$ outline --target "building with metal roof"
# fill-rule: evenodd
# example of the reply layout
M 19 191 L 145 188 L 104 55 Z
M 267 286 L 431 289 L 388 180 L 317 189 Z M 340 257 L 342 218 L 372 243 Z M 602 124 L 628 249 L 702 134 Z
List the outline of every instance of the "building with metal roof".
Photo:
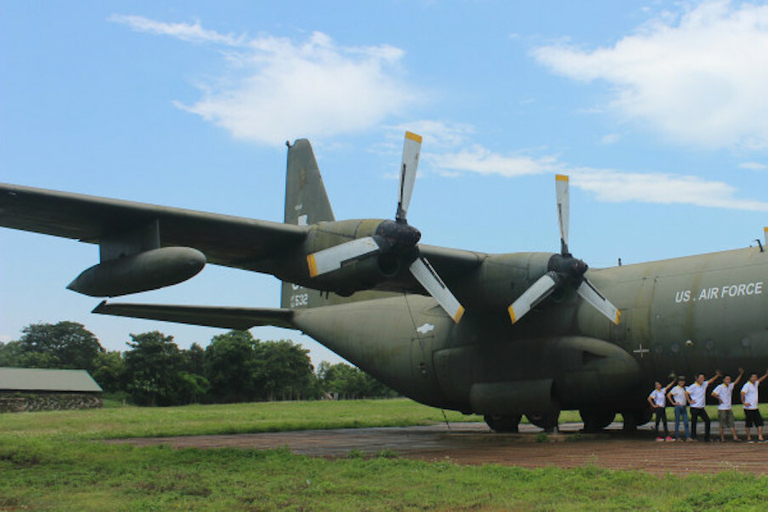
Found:
M 4 367 L 0 369 L 0 412 L 16 412 L 46 410 L 90 408 L 101 407 L 103 402 L 101 397 L 102 389 L 86 370 L 45 369 L 13 368 Z

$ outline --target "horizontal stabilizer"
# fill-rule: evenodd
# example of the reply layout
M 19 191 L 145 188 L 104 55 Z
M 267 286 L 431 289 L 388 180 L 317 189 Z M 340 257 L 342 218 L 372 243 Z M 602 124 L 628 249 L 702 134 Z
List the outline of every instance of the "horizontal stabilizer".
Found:
M 147 304 L 116 303 L 109 304 L 104 300 L 91 313 L 165 321 L 171 322 L 239 330 L 245 330 L 258 326 L 272 326 L 295 329 L 292 321 L 294 312 L 290 309 L 272 308 L 252 308 L 230 307 Z

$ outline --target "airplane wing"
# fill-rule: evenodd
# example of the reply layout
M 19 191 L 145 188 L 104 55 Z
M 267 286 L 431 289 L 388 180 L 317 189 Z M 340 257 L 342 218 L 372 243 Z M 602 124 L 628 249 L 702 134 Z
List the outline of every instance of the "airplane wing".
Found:
M 0 183 L 0 226 L 79 240 L 90 243 L 98 243 L 101 239 L 129 231 L 158 220 L 161 245 L 191 247 L 204 253 L 209 263 L 249 270 L 257 270 L 260 261 L 277 257 L 284 251 L 302 243 L 308 230 L 299 226 L 141 203 Z
M 446 282 L 465 276 L 474 270 L 480 267 L 483 261 L 487 258 L 487 254 L 472 251 L 439 247 L 419 244 L 420 254 L 427 258 L 434 268 Z
M 171 322 L 239 330 L 247 330 L 253 327 L 266 325 L 286 328 L 295 329 L 291 321 L 294 314 L 294 310 L 277 308 L 255 308 L 200 306 L 148 304 L 117 303 L 112 304 L 102 301 L 91 313 L 165 321 Z
M 271 273 L 280 265 L 281 258 L 302 244 L 310 231 L 309 227 L 148 204 L 30 187 L 0 183 L 0 226 L 77 240 L 88 243 L 99 244 L 153 224 L 157 226 L 160 247 L 190 247 L 202 252 L 209 263 L 252 271 Z M 421 253 L 447 284 L 465 276 L 480 266 L 486 255 L 470 251 L 420 245 Z M 414 278 L 408 276 L 404 279 L 380 283 L 375 289 L 385 291 L 428 293 Z M 113 293 L 96 293 L 96 297 Z

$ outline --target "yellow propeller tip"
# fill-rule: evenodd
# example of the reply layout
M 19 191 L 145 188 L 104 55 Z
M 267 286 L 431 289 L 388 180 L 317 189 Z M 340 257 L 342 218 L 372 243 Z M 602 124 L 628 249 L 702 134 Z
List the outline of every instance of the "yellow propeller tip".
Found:
M 418 143 L 422 143 L 422 136 L 419 135 L 409 131 L 406 131 L 406 133 L 405 137 Z

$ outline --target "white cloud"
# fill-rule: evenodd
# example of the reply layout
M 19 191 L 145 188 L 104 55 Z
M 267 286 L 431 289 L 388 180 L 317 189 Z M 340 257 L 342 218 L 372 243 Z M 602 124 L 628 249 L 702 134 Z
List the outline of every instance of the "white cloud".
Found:
M 756 170 L 760 171 L 768 169 L 768 165 L 759 163 L 757 162 L 746 162 L 739 164 L 739 168 L 751 170 Z
M 423 142 L 424 146 L 432 149 L 451 148 L 466 143 L 467 137 L 472 135 L 475 130 L 471 124 L 459 123 L 455 123 L 433 120 L 417 120 L 391 127 L 392 137 L 396 138 L 400 140 L 406 130 L 422 135 L 424 139 Z
M 736 4 L 720 0 L 705 2 L 678 16 L 667 13 L 641 27 L 635 34 L 625 37 L 612 46 L 589 50 L 570 45 L 550 45 L 537 48 L 532 52 L 536 59 L 557 73 L 584 82 L 604 80 L 613 87 L 613 99 L 607 107 L 630 119 L 637 120 L 667 135 L 675 142 L 711 148 L 738 148 L 761 149 L 768 148 L 768 77 L 768 5 Z
M 667 204 L 683 204 L 708 207 L 752 211 L 768 211 L 768 202 L 739 198 L 735 196 L 736 188 L 721 181 L 707 181 L 694 176 L 676 175 L 657 173 L 646 174 L 636 173 L 626 173 L 613 170 L 589 169 L 574 169 L 569 172 L 572 176 L 572 185 L 596 194 L 597 199 L 606 202 L 637 202 Z
M 614 144 L 620 140 L 621 136 L 619 134 L 611 133 L 613 134 L 608 134 L 604 135 L 601 139 L 601 143 L 605 145 L 609 145 Z
M 226 35 L 202 28 L 200 24 L 164 23 L 135 16 L 120 16 L 111 18 L 138 30 L 177 38 L 182 40 L 222 45 L 227 48 L 226 58 L 231 70 L 231 75 L 201 87 L 203 98 L 189 106 L 176 102 L 178 107 L 202 117 L 230 131 L 234 137 L 274 145 L 300 137 L 325 138 L 335 135 L 366 130 L 396 114 L 416 100 L 418 93 L 399 79 L 399 64 L 404 54 L 401 49 L 388 45 L 361 47 L 338 46 L 326 33 L 314 32 L 303 41 L 268 36 L 252 37 Z
M 506 177 L 514 177 L 560 171 L 563 167 L 554 157 L 546 157 L 538 159 L 527 156 L 506 156 L 495 153 L 479 145 L 475 145 L 458 151 L 460 152 L 429 155 L 429 161 L 437 168 L 438 172 L 448 175 L 455 175 L 456 173 L 469 172 L 487 175 L 500 175 Z
M 719 181 L 709 181 L 693 176 L 658 173 L 631 173 L 610 169 L 600 169 L 572 166 L 559 161 L 554 157 L 507 156 L 498 154 L 480 146 L 476 145 L 452 154 L 432 155 L 429 160 L 439 173 L 451 176 L 468 172 L 486 175 L 497 175 L 509 177 L 549 173 L 570 174 L 572 186 L 594 193 L 598 200 L 608 202 L 633 202 L 667 204 L 682 204 L 716 208 L 752 211 L 768 211 L 768 202 L 737 198 L 735 187 Z
M 230 34 L 223 35 L 213 31 L 203 29 L 198 21 L 191 25 L 186 23 L 168 23 L 151 20 L 140 16 L 126 15 L 112 15 L 108 20 L 118 23 L 124 24 L 139 32 L 147 32 L 159 35 L 166 35 L 190 42 L 211 43 L 225 44 L 231 46 L 238 46 L 244 43 L 245 36 L 236 37 Z

